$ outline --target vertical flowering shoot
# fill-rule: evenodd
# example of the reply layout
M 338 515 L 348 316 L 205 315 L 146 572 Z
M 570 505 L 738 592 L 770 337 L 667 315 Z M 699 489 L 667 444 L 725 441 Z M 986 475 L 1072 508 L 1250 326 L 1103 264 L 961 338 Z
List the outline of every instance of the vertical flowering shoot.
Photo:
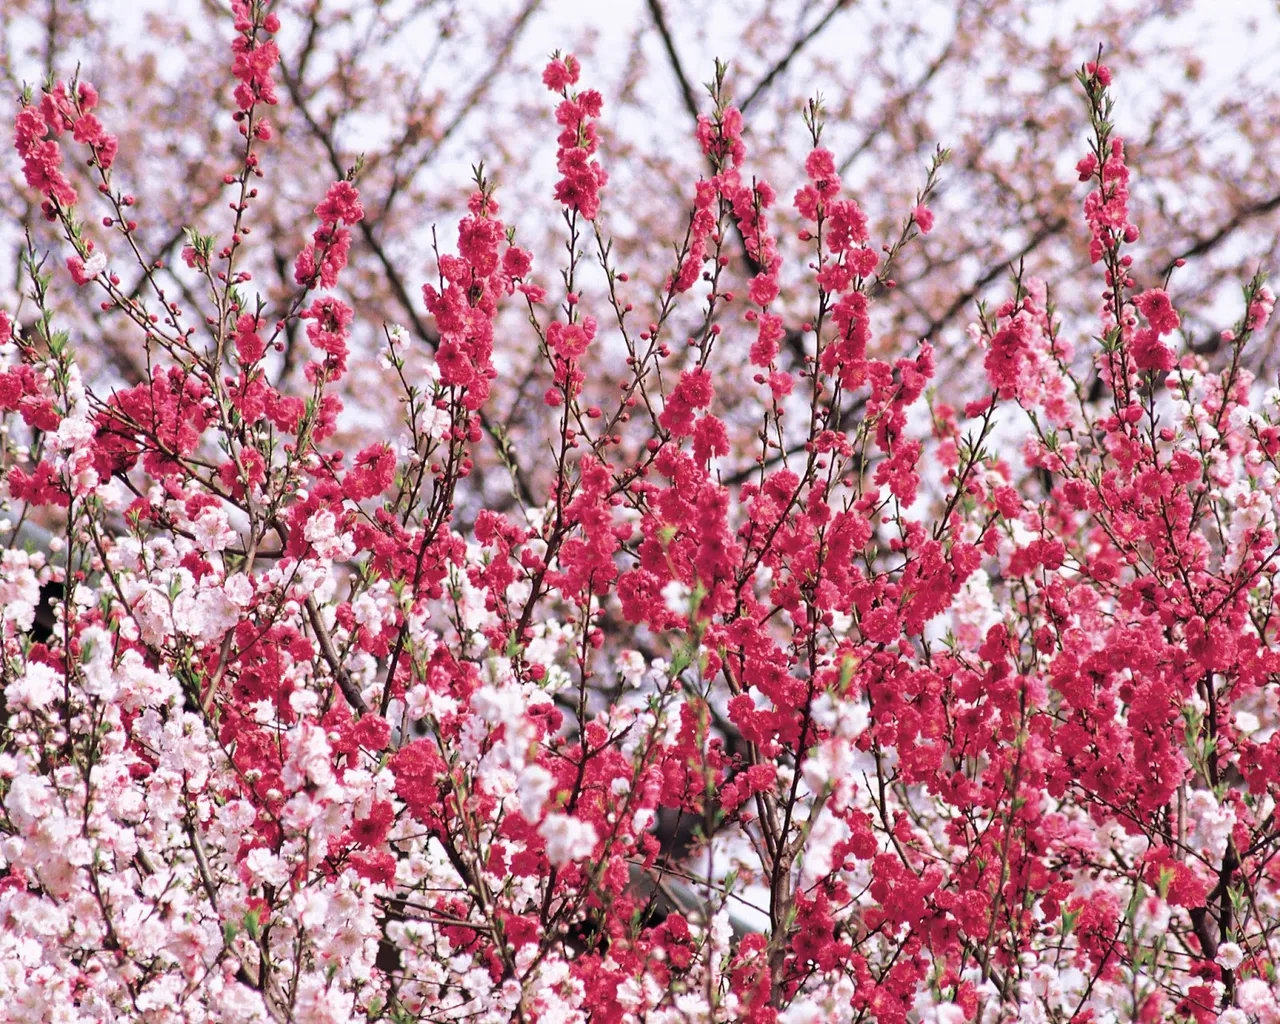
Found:
M 58 138 L 76 122 L 69 115 L 66 86 L 57 82 L 50 93 L 37 105 L 29 88 L 20 98 L 21 109 L 15 121 L 14 146 L 23 162 L 23 172 L 28 185 L 43 196 L 42 208 L 49 219 L 55 219 L 58 210 L 70 208 L 77 202 L 77 193 L 61 169 L 63 154 Z M 86 95 L 96 102 L 96 92 L 89 91 Z
M 365 215 L 358 191 L 350 180 L 342 180 L 331 185 L 325 198 L 314 210 L 321 223 L 295 262 L 294 279 L 300 285 L 310 288 L 317 287 L 332 288 L 336 283 L 338 275 L 346 265 L 350 247 L 350 227 L 362 220 Z
M 608 175 L 596 160 L 591 159 L 598 149 L 598 134 L 594 122 L 602 113 L 603 99 L 597 90 L 571 91 L 571 87 L 577 84 L 580 72 L 579 62 L 572 54 L 561 58 L 557 53 L 543 72 L 543 83 L 552 91 L 563 98 L 554 115 L 561 131 L 557 139 L 557 168 L 562 177 L 555 187 L 555 199 L 569 211 L 579 213 L 588 221 L 594 220 L 600 208 L 600 193 L 607 183 Z

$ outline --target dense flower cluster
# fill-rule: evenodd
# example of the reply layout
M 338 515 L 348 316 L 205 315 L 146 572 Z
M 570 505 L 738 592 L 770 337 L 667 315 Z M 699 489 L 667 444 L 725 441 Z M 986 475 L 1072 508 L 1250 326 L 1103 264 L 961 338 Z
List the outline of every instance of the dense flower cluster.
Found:
M 269 307 L 241 266 L 272 87 L 276 17 L 258 2 L 235 3 L 234 100 L 245 143 L 233 173 L 230 233 L 187 232 L 195 323 L 158 287 L 125 292 L 79 221 L 56 138 L 69 129 L 100 170 L 110 229 L 133 240 L 91 87 L 57 84 L 19 114 L 15 142 L 29 181 L 65 234 L 71 280 L 136 325 L 147 376 L 101 393 L 81 380 L 72 340 L 57 330 L 41 254 L 26 254 L 33 318 L 0 317 L 0 402 L 8 530 L 39 520 L 54 530 L 42 549 L 10 545 L 0 561 L 3 714 L 0 730 L 0 1007 L 21 1020 L 646 1022 L 1276 1021 L 1277 805 L 1280 769 L 1276 579 L 1280 392 L 1175 347 L 1180 320 L 1165 282 L 1140 290 L 1123 142 L 1111 136 L 1108 69 L 1095 62 L 1080 72 L 1093 127 L 1084 220 L 1103 272 L 1099 326 L 1064 326 L 1043 282 L 1015 277 L 1010 298 L 972 325 L 990 389 L 978 397 L 947 393 L 930 344 L 876 339 L 874 309 L 901 247 L 935 226 L 928 206 L 941 153 L 896 238 L 877 244 L 821 139 L 820 107 L 806 112 L 813 143 L 793 204 L 798 249 L 775 230 L 777 190 L 750 173 L 744 123 L 718 72 L 696 136 L 709 163 L 657 295 L 629 297 L 607 243 L 595 123 L 603 107 L 572 56 L 555 56 L 542 79 L 558 96 L 558 202 L 569 234 L 567 266 L 545 269 L 514 242 L 484 171 L 423 299 L 438 335 L 433 354 L 411 353 L 404 328 L 386 325 L 386 358 L 404 384 L 398 425 L 350 458 L 333 440 L 355 311 L 333 293 L 364 212 L 353 168 L 314 208 L 320 223 L 294 265 L 295 292 Z M 478 504 L 469 481 L 497 371 L 503 308 L 524 312 L 551 374 L 553 486 L 501 509 Z M 1225 342 L 1236 356 L 1267 324 L 1276 300 L 1257 277 Z M 722 412 L 725 364 L 749 364 L 761 389 L 751 422 Z M 305 395 L 287 393 L 277 357 L 297 334 L 311 347 Z M 748 271 L 746 328 L 724 318 L 736 234 Z M 609 300 L 587 315 L 579 286 L 588 239 L 594 241 Z M 801 309 L 779 299 L 782 274 L 803 276 L 812 300 Z M 778 368 L 782 342 L 804 346 L 803 373 Z M 1026 427 L 1022 447 L 999 446 L 998 422 Z M 598 406 L 592 375 L 610 373 L 617 389 Z
M 554 58 L 545 71 L 542 79 L 549 89 L 564 97 L 555 112 L 556 120 L 562 129 L 558 137 L 557 168 L 562 176 L 555 189 L 556 199 L 572 211 L 578 212 L 588 221 L 595 219 L 600 209 L 600 193 L 609 178 L 598 162 L 590 158 L 597 152 L 599 141 L 594 121 L 602 113 L 603 101 L 599 92 L 592 90 L 570 95 L 569 88 L 578 82 L 580 71 L 577 59 L 570 55 L 564 59 Z

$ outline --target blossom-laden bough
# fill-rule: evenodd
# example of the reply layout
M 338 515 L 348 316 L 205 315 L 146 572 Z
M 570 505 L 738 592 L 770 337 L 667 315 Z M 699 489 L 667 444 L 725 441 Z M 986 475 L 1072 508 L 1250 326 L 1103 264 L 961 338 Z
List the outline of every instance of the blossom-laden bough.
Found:
M 1260 392 L 1239 359 L 1275 305 L 1260 276 L 1249 282 L 1222 373 L 1175 347 L 1179 318 L 1161 281 L 1143 289 L 1123 142 L 1113 134 L 1109 69 L 1095 60 L 1080 70 L 1092 141 L 1078 167 L 1101 298 L 1093 340 L 1072 342 L 1042 282 L 1015 276 L 1009 301 L 980 313 L 969 336 L 990 388 L 982 397 L 947 394 L 926 340 L 882 360 L 873 315 L 901 248 L 935 227 L 929 205 L 946 153 L 940 150 L 897 237 L 877 245 L 823 145 L 821 105 L 805 109 L 813 146 L 792 203 L 804 229 L 781 238 L 775 188 L 751 175 L 743 123 L 719 66 L 696 135 L 708 162 L 658 294 L 634 296 L 612 256 L 596 124 L 604 109 L 572 55 L 550 60 L 567 258 L 554 274 L 516 243 L 482 167 L 456 242 L 422 292 L 441 339 L 431 356 L 387 324 L 384 357 L 403 384 L 396 438 L 349 455 L 334 443 L 353 311 L 333 293 L 364 211 L 353 170 L 321 199 L 287 299 L 269 306 L 244 268 L 270 127 L 278 20 L 265 3 L 235 0 L 234 113 L 244 144 L 227 176 L 230 232 L 187 231 L 185 297 L 167 295 L 137 241 L 134 200 L 111 175 L 117 150 L 82 79 L 25 95 L 14 138 L 29 183 L 66 240 L 68 283 L 135 325 L 147 376 L 105 393 L 85 383 L 51 308 L 49 258 L 30 247 L 24 308 L 0 317 L 4 477 L 15 537 L 29 517 L 57 528 L 43 552 L 9 546 L 0 565 L 4 612 L 0 987 L 6 1017 L 54 1021 L 855 1021 L 1280 1020 L 1275 990 L 1279 752 L 1275 602 L 1280 391 Z M 507 325 L 503 310 L 525 316 L 554 383 L 543 397 L 554 440 L 546 452 L 517 451 L 481 423 Z M 547 459 L 552 487 L 508 515 L 475 504 L 472 451 L 495 438 L 517 489 L 521 461 Z M 73 153 L 97 173 L 106 241 L 93 240 L 62 162 Z M 291 329 L 311 343 L 306 395 L 279 389 L 274 358 Z M 746 365 L 756 419 L 717 416 L 718 395 Z M 746 318 L 725 317 L 735 245 L 753 267 Z M 809 355 L 798 378 L 777 363 L 785 332 L 798 330 Z M 809 280 L 806 309 L 779 300 L 786 275 Z M 1030 424 L 1020 453 L 1000 447 L 1000 423 Z M 595 265 L 606 289 L 589 315 L 581 281 Z M 144 287 L 123 291 L 114 261 L 137 264 Z

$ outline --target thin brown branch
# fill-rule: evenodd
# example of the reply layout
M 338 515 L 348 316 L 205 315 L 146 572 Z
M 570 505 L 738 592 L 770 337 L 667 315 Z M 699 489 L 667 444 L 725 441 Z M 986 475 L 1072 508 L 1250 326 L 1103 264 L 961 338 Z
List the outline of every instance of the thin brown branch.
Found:
M 760 96 L 764 94 L 778 77 L 783 74 L 793 61 L 809 43 L 825 29 L 839 12 L 850 5 L 853 0 L 836 0 L 823 16 L 808 31 L 797 37 L 787 52 L 763 77 L 740 104 L 740 110 L 745 114 Z

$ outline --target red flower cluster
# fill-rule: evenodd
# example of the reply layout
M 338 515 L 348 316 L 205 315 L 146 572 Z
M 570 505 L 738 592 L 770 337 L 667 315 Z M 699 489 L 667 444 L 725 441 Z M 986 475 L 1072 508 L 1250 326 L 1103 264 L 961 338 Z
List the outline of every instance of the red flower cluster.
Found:
M 557 96 L 557 210 L 568 233 L 565 265 L 544 272 L 501 219 L 493 185 L 479 169 L 454 252 L 439 252 L 417 331 L 368 323 L 334 289 L 365 211 L 352 174 L 328 187 L 287 297 L 255 292 L 241 259 L 276 57 L 265 3 L 235 2 L 234 98 L 245 133 L 225 240 L 189 230 L 184 283 L 201 315 L 191 327 L 160 287 L 127 295 L 105 262 L 138 251 L 85 239 L 57 140 L 68 131 L 88 150 L 116 231 L 132 233 L 91 87 L 54 85 L 17 115 L 16 149 L 69 250 L 69 279 L 135 327 L 147 357 L 140 379 L 104 388 L 83 380 L 38 257 L 31 253 L 30 328 L 0 312 L 0 459 L 8 504 L 59 529 L 41 552 L 8 545 L 0 559 L 0 995 L 30 1019 L 296 1021 L 407 1020 L 952 1024 L 1019 1020 L 1274 1021 L 1280 782 L 1280 605 L 1280 390 L 1257 387 L 1244 353 L 1274 312 L 1274 294 L 1254 278 L 1220 360 L 1177 350 L 1174 294 L 1123 247 L 1136 243 L 1123 144 L 1111 135 L 1110 71 L 1094 62 L 1080 72 L 1093 129 L 1084 210 L 1103 300 L 1096 330 L 1063 327 L 1044 281 L 1016 275 L 1006 300 L 981 306 L 965 342 L 979 352 L 986 384 L 940 375 L 931 342 L 896 351 L 877 314 L 900 249 L 936 227 L 930 208 L 942 151 L 892 239 L 879 245 L 821 140 L 820 105 L 805 108 L 811 143 L 792 200 L 800 231 L 776 234 L 776 189 L 750 174 L 742 113 L 726 101 L 722 66 L 695 134 L 708 163 L 640 330 L 612 255 L 597 150 L 602 103 L 571 56 L 551 59 L 542 80 Z M 346 446 L 336 384 L 378 332 L 402 393 L 373 438 Z M 508 336 L 525 322 L 536 364 L 513 383 L 514 402 L 546 386 L 545 435 L 507 433 L 491 401 Z M 298 337 L 316 352 L 297 384 L 287 342 Z M 744 364 L 761 391 L 733 394 Z
M 588 221 L 596 219 L 600 206 L 600 192 L 608 182 L 608 175 L 596 160 L 591 159 L 598 147 L 598 136 L 594 121 L 602 113 L 603 99 L 594 89 L 570 95 L 569 87 L 577 83 L 579 72 L 577 59 L 570 55 L 566 58 L 553 60 L 544 72 L 543 80 L 549 89 L 564 96 L 554 115 L 562 130 L 558 137 L 557 168 L 562 177 L 555 187 L 555 199 L 569 210 L 580 213 Z

